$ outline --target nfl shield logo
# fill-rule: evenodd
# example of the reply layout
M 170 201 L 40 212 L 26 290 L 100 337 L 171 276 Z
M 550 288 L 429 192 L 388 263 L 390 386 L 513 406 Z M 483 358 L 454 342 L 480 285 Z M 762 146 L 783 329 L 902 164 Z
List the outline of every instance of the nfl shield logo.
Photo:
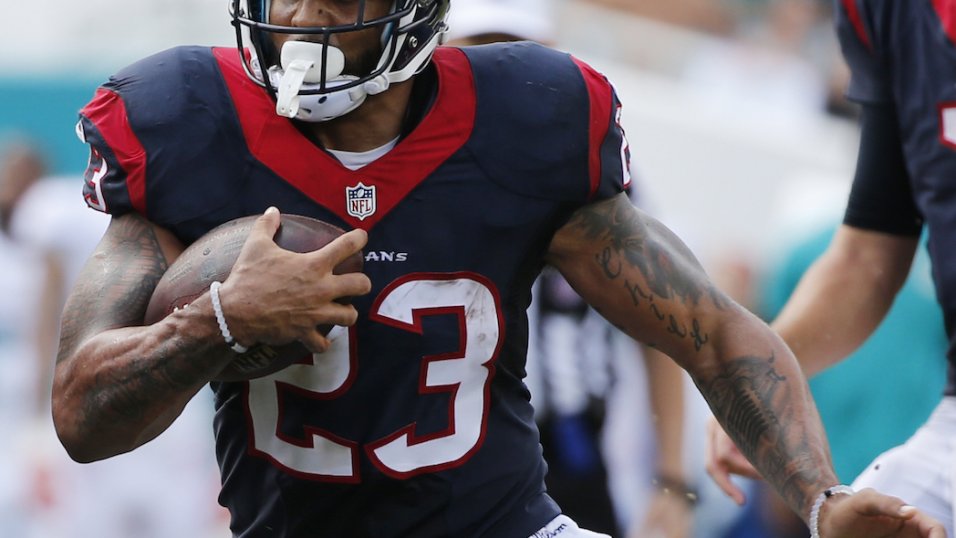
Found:
M 347 206 L 347 213 L 351 216 L 363 220 L 376 212 L 376 186 L 366 186 L 360 181 L 356 186 L 346 188 Z

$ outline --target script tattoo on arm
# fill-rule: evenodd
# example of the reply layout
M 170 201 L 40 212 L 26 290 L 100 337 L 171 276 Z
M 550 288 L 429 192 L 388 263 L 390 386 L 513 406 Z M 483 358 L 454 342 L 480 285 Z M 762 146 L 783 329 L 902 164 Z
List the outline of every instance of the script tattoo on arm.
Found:
M 663 225 L 632 207 L 624 196 L 580 208 L 559 233 L 557 247 L 566 256 L 557 259 L 585 291 L 606 309 L 613 309 L 612 317 L 648 344 L 670 353 L 690 374 L 722 424 L 746 456 L 797 512 L 805 514 L 821 483 L 832 481 L 826 441 L 798 366 L 783 343 L 763 322 L 729 299 L 712 284 L 691 252 Z M 593 265 L 583 271 L 572 263 L 584 252 L 593 255 Z
M 666 332 L 681 340 L 689 339 L 698 352 L 710 341 L 700 319 L 682 313 L 682 309 L 673 308 L 675 301 L 687 306 L 696 305 L 707 298 L 719 309 L 726 307 L 726 300 L 708 281 L 695 257 L 678 238 L 657 221 L 637 211 L 625 196 L 618 196 L 610 200 L 590 205 L 576 212 L 567 226 L 577 228 L 580 234 L 590 242 L 607 244 L 593 259 L 609 283 L 623 289 L 636 309 L 645 309 L 664 326 Z

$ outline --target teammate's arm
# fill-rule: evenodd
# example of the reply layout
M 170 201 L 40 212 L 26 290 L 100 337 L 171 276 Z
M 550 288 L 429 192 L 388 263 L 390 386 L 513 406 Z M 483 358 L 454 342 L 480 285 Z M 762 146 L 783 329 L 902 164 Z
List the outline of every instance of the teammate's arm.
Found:
M 870 336 L 884 318 L 907 277 L 918 245 L 918 238 L 871 231 L 841 225 L 826 252 L 808 269 L 772 326 L 785 340 L 799 359 L 805 375 L 809 377 L 838 362 L 852 353 Z
M 792 348 L 808 377 L 847 357 L 870 336 L 885 316 L 908 274 L 917 248 L 923 220 L 913 198 L 895 106 L 888 104 L 862 106 L 860 143 L 857 166 L 844 221 L 825 253 L 811 266 L 772 325 Z
M 134 213 L 114 218 L 84 270 L 65 307 L 53 387 L 53 416 L 59 438 L 73 458 L 83 462 L 104 458 L 137 448 L 166 429 L 203 385 L 220 372 L 232 356 L 221 335 L 208 293 L 199 297 L 191 305 L 148 327 L 141 324 L 152 292 L 170 263 L 181 253 L 182 247 L 173 235 Z M 298 340 L 317 353 L 323 351 L 329 343 L 316 328 L 322 324 L 353 325 L 358 314 L 352 306 L 333 302 L 339 296 L 367 294 L 371 283 L 361 274 L 331 275 L 333 266 L 364 246 L 366 235 L 361 231 L 350 231 L 314 253 L 296 254 L 281 249 L 271 240 L 279 226 L 279 212 L 269 211 L 257 221 L 220 293 L 231 331 L 238 342 L 280 344 Z M 289 322 L 292 317 L 308 320 L 304 328 Z
M 718 419 L 741 449 L 794 510 L 806 520 L 816 496 L 837 482 L 830 460 L 827 442 L 807 386 L 795 358 L 780 338 L 761 320 L 728 298 L 710 282 L 700 265 L 682 242 L 660 223 L 635 208 L 623 194 L 579 209 L 555 235 L 549 248 L 548 259 L 589 303 L 627 334 L 665 352 L 688 371 Z M 882 532 L 881 524 L 898 528 L 902 517 L 913 517 L 905 524 L 911 528 L 925 523 L 924 514 L 902 516 L 896 512 L 903 503 L 894 499 L 883 518 L 863 517 L 858 503 L 871 501 L 868 497 L 850 498 L 830 504 L 824 513 L 828 536 L 855 535 L 847 531 L 873 536 L 896 535 Z M 858 515 L 846 520 L 839 517 L 848 511 Z M 914 535 L 939 536 L 928 532 Z M 839 528 L 829 526 L 841 522 Z

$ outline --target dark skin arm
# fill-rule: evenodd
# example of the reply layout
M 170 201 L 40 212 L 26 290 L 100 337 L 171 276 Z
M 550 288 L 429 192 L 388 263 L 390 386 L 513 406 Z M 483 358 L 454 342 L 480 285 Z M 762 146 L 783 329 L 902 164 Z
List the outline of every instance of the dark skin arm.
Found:
M 207 292 L 189 306 L 152 325 L 141 327 L 151 293 L 168 266 L 184 249 L 170 233 L 133 214 L 115 218 L 82 273 L 64 309 L 53 389 L 53 416 L 58 435 L 71 456 L 78 461 L 93 461 L 129 451 L 156 437 L 172 423 L 192 397 L 232 359 L 219 330 Z M 222 284 L 221 297 L 231 330 L 239 342 L 280 344 L 300 340 L 315 352 L 324 351 L 329 343 L 315 328 L 322 323 L 352 325 L 358 315 L 353 307 L 332 302 L 337 296 L 367 294 L 370 284 L 364 274 L 331 275 L 331 267 L 365 244 L 365 232 L 354 230 L 314 253 L 296 254 L 282 250 L 271 241 L 279 222 L 278 212 L 267 212 L 255 225 L 229 278 Z
M 804 373 L 809 377 L 839 362 L 860 347 L 884 319 L 909 274 L 919 243 L 919 237 L 898 236 L 841 225 L 827 250 L 809 269 L 772 325 L 797 354 Z
M 666 227 L 634 207 L 624 195 L 581 208 L 554 237 L 547 258 L 589 303 L 627 334 L 666 353 L 688 371 L 717 418 L 745 454 L 794 511 L 806 520 L 816 496 L 828 487 L 838 483 L 832 469 L 827 442 L 807 386 L 794 357 L 785 344 L 765 323 L 716 289 L 690 251 Z M 825 536 L 931 536 L 932 521 L 918 520 L 890 520 L 888 534 L 882 516 L 824 517 L 824 525 L 835 524 Z M 823 516 L 844 515 L 837 509 L 863 514 L 854 503 L 870 500 L 862 497 L 852 502 L 840 500 L 828 504 Z

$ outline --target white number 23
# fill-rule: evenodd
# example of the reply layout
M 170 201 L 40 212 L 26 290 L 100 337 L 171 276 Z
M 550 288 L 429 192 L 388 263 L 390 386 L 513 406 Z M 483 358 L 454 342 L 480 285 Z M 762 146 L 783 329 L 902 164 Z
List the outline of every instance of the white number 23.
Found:
M 461 332 L 461 349 L 435 356 L 423 356 L 419 393 L 446 392 L 450 394 L 449 425 L 444 431 L 421 437 L 415 436 L 415 423 L 410 423 L 385 437 L 363 446 L 375 466 L 390 477 L 403 478 L 458 466 L 463 463 L 478 449 L 486 428 L 490 384 L 503 330 L 501 311 L 494 285 L 479 275 L 461 273 L 443 274 L 428 273 L 409 275 L 385 288 L 375 300 L 369 314 L 371 320 L 416 333 L 423 333 L 421 318 L 432 315 L 458 315 Z M 303 425 L 306 438 L 294 438 L 280 431 L 282 391 L 289 390 L 320 400 L 334 399 L 349 389 L 359 366 L 345 328 L 338 327 L 329 335 L 333 345 L 324 353 L 314 355 L 312 364 L 295 364 L 272 375 L 249 382 L 247 405 L 253 434 L 253 450 L 292 474 L 314 480 L 359 483 L 358 462 L 360 445 L 317 427 Z

